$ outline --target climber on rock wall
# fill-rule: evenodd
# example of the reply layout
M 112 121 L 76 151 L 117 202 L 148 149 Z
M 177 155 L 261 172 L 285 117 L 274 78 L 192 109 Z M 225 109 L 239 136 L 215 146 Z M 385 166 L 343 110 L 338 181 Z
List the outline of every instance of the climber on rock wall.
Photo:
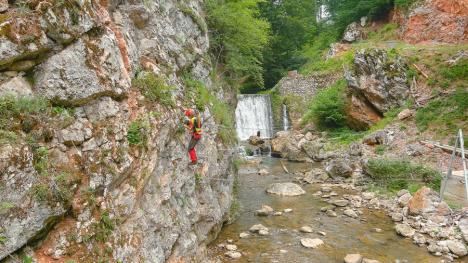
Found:
M 200 116 L 192 109 L 186 109 L 184 112 L 185 116 L 184 120 L 184 124 L 191 134 L 191 139 L 188 146 L 188 152 L 191 160 L 190 165 L 195 165 L 198 161 L 196 152 L 195 147 L 198 142 L 201 138 L 201 132 L 202 122 Z

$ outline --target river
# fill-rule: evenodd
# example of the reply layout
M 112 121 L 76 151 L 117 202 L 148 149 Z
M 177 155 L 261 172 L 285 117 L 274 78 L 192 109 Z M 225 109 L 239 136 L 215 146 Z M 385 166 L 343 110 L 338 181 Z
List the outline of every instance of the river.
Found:
M 367 258 L 378 260 L 382 262 L 410 262 L 425 263 L 440 262 L 441 258 L 430 255 L 425 247 L 419 247 L 413 244 L 411 240 L 400 237 L 395 233 L 394 224 L 391 220 L 383 211 L 362 209 L 363 213 L 358 219 L 348 218 L 337 208 L 338 217 L 329 217 L 320 211 L 321 207 L 330 205 L 319 197 L 312 194 L 320 189 L 320 185 L 304 185 L 305 195 L 294 197 L 283 197 L 267 194 L 265 190 L 269 184 L 277 182 L 294 182 L 294 172 L 311 170 L 311 164 L 284 162 L 290 174 L 286 174 L 277 159 L 266 157 L 259 166 L 269 170 L 270 175 L 257 175 L 258 165 L 243 165 L 239 172 L 239 186 L 238 199 L 241 205 L 240 214 L 236 221 L 229 225 L 224 226 L 218 238 L 213 243 L 210 248 L 212 256 L 222 262 L 283 262 L 287 263 L 318 262 L 342 262 L 346 254 L 358 253 Z M 290 213 L 285 213 L 281 216 L 260 217 L 255 215 L 255 210 L 260 209 L 263 204 L 271 206 L 275 211 L 282 211 L 288 207 L 294 210 Z M 269 236 L 261 236 L 253 234 L 246 238 L 239 238 L 239 233 L 248 231 L 251 226 L 259 223 L 269 228 L 270 232 Z M 235 260 L 229 259 L 224 254 L 226 250 L 217 246 L 230 240 L 238 247 L 238 251 L 242 253 L 242 258 Z M 299 239 L 306 238 L 321 238 L 325 244 L 315 249 L 302 247 Z M 297 230 L 306 225 L 312 227 L 314 233 L 303 233 Z M 353 193 L 334 186 L 333 190 L 340 195 Z M 326 232 L 324 237 L 317 232 Z M 377 227 L 382 232 L 375 232 Z

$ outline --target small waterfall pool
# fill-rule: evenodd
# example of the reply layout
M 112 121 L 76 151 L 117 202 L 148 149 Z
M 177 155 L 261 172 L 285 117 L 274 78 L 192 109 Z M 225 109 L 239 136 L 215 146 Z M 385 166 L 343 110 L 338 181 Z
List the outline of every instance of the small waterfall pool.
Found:
M 273 118 L 270 95 L 248 94 L 244 94 L 242 95 L 238 95 L 238 102 L 235 114 L 236 114 L 236 128 L 238 136 L 241 141 L 247 140 L 250 136 L 255 135 L 260 131 L 260 137 L 265 138 L 273 138 Z

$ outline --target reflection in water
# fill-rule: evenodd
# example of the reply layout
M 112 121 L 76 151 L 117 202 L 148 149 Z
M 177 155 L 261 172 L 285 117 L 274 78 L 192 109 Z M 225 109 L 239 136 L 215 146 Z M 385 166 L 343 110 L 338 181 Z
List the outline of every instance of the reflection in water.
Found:
M 415 245 L 408 239 L 404 239 L 396 235 L 393 222 L 383 212 L 364 209 L 360 217 L 368 222 L 364 222 L 342 216 L 342 211 L 337 209 L 338 217 L 329 217 L 320 211 L 321 207 L 329 205 L 319 197 L 311 196 L 321 185 L 307 185 L 303 187 L 307 194 L 297 197 L 280 197 L 266 194 L 265 190 L 268 185 L 274 182 L 292 182 L 294 175 L 286 175 L 277 160 L 270 158 L 264 158 L 261 166 L 267 167 L 270 171 L 270 175 L 262 176 L 256 174 L 258 167 L 252 167 L 246 166 L 241 168 L 239 178 L 240 183 L 239 200 L 242 206 L 239 218 L 232 224 L 224 227 L 217 240 L 213 243 L 212 248 L 222 262 L 233 262 L 223 255 L 225 251 L 215 246 L 232 238 L 243 256 L 234 262 L 286 262 L 291 263 L 298 262 L 342 262 L 345 255 L 351 253 L 359 253 L 368 258 L 379 260 L 383 262 L 395 262 L 398 258 L 402 262 L 440 262 L 441 259 L 430 255 L 425 248 L 421 248 Z M 286 208 L 292 208 L 294 212 L 280 216 L 258 217 L 253 214 L 263 204 L 269 205 L 278 212 Z M 243 239 L 239 239 L 239 233 L 248 231 L 251 226 L 260 223 L 269 228 L 270 232 L 269 236 L 252 235 Z M 316 249 L 308 249 L 300 246 L 300 239 L 305 237 L 322 239 L 326 244 Z M 290 172 L 310 170 L 312 164 L 287 163 L 287 168 Z M 304 225 L 311 226 L 315 232 L 308 234 L 302 233 L 297 230 Z M 345 192 L 339 188 L 332 189 L 341 195 Z M 382 229 L 381 233 L 373 232 L 374 227 Z M 318 231 L 326 232 L 326 236 L 321 236 Z

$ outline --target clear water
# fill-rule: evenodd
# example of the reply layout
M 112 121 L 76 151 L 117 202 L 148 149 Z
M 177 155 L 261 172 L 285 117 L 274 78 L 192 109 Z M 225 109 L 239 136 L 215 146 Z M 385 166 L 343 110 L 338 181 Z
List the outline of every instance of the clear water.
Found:
M 345 255 L 349 253 L 359 253 L 367 258 L 376 259 L 382 262 L 394 262 L 398 260 L 409 262 L 427 263 L 440 262 L 441 258 L 430 255 L 425 248 L 414 245 L 411 240 L 402 238 L 395 234 L 393 221 L 381 211 L 371 211 L 364 209 L 361 218 L 365 218 L 367 222 L 360 221 L 342 216 L 342 212 L 337 210 L 338 217 L 329 217 L 320 212 L 320 208 L 329 205 L 319 197 L 311 196 L 321 185 L 307 185 L 302 187 L 308 193 L 298 197 L 282 197 L 266 194 L 265 190 L 268 185 L 275 182 L 292 182 L 294 176 L 285 174 L 277 159 L 265 158 L 260 166 L 270 169 L 270 175 L 262 176 L 255 174 L 259 167 L 245 166 L 241 168 L 239 178 L 240 184 L 238 197 L 241 204 L 241 212 L 239 217 L 233 224 L 225 226 L 216 241 L 212 244 L 211 251 L 221 262 L 233 262 L 224 256 L 225 251 L 215 245 L 223 243 L 232 238 L 243 256 L 234 262 L 319 262 L 342 262 Z M 254 211 L 260 208 L 263 204 L 269 205 L 276 211 L 281 211 L 286 208 L 292 208 L 294 212 L 281 216 L 259 217 L 254 215 Z M 270 232 L 269 236 L 252 235 L 243 239 L 238 238 L 239 233 L 248 231 L 251 226 L 260 223 L 269 228 Z M 300 239 L 306 237 L 323 239 L 325 245 L 315 249 L 308 249 L 301 246 Z M 284 162 L 289 172 L 310 170 L 310 164 L 290 163 Z M 308 225 L 314 229 L 314 233 L 306 234 L 297 230 L 304 225 Z M 345 192 L 339 188 L 332 188 L 341 195 Z M 374 227 L 382 229 L 381 233 L 373 232 Z M 317 231 L 326 232 L 326 236 L 320 236 Z M 280 250 L 287 250 L 287 253 L 280 253 Z

